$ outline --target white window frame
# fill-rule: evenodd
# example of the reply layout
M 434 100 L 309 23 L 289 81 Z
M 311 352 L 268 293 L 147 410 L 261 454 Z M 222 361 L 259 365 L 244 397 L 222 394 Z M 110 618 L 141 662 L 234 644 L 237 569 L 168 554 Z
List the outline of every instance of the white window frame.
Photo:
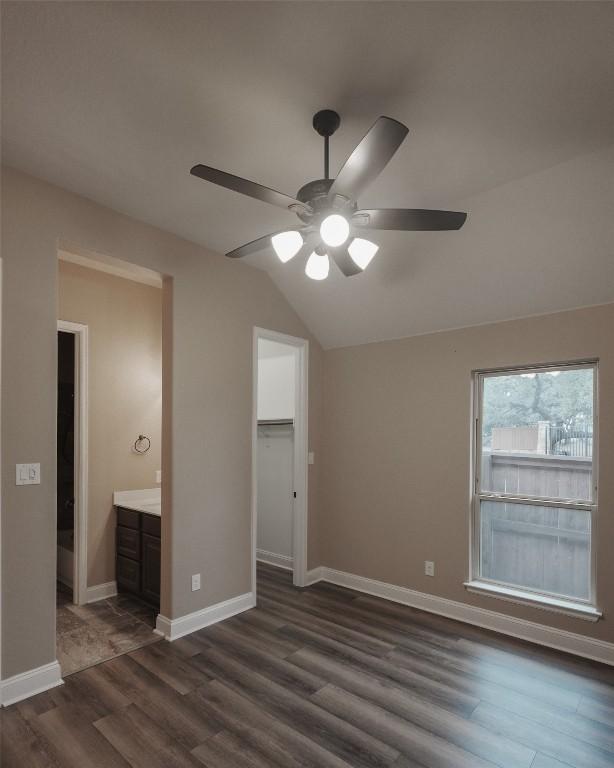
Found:
M 518 603 L 530 605 L 596 622 L 602 615 L 597 606 L 596 557 L 598 494 L 598 453 L 599 447 L 598 388 L 599 370 L 598 359 L 480 370 L 473 371 L 472 466 L 471 496 L 469 578 L 465 585 L 468 591 Z M 592 500 L 562 499 L 481 490 L 480 477 L 482 449 L 482 415 L 484 380 L 488 378 L 529 373 L 542 373 L 554 370 L 588 369 L 593 369 L 593 436 L 592 469 L 593 495 Z M 521 587 L 485 578 L 480 575 L 481 501 L 490 501 L 547 506 L 588 511 L 591 515 L 590 542 L 590 575 L 589 596 L 587 600 L 566 597 L 556 594 Z

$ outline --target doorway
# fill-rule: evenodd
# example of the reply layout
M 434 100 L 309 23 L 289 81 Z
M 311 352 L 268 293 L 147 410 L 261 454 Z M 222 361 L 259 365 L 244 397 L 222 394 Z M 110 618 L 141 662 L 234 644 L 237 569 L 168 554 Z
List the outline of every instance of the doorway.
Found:
M 305 586 L 307 565 L 307 476 L 308 454 L 307 426 L 308 422 L 307 400 L 308 394 L 308 340 L 255 327 L 253 351 L 252 497 L 252 592 L 256 595 L 256 563 L 260 561 L 292 571 L 294 585 Z
M 58 267 L 59 298 L 58 345 L 58 405 L 57 420 L 58 534 L 56 632 L 56 654 L 64 677 L 105 660 L 160 642 L 154 630 L 160 599 L 162 532 L 162 280 L 152 281 L 151 276 L 102 266 L 100 262 L 61 252 Z
M 73 334 L 58 330 L 58 369 L 57 430 L 57 572 L 58 590 L 67 595 L 74 602 L 74 554 L 74 517 L 75 507 L 74 490 L 75 486 L 74 469 L 74 439 L 75 377 L 75 343 Z
M 88 330 L 86 325 L 59 320 L 58 324 L 57 345 L 58 356 L 57 379 L 57 573 L 58 591 L 66 600 L 80 606 L 86 602 L 87 542 L 87 352 Z

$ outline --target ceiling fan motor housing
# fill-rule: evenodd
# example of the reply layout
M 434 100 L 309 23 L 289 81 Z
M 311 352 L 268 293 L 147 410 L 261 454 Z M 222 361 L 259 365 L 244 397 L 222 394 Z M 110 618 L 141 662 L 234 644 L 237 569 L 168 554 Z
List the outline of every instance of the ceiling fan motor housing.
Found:
M 295 211 L 299 217 L 305 222 L 312 222 L 325 213 L 330 213 L 332 209 L 337 209 L 344 212 L 347 215 L 351 215 L 357 208 L 357 203 L 351 203 L 347 199 L 337 195 L 332 203 L 328 196 L 331 187 L 335 179 L 319 179 L 306 183 L 297 193 L 296 198 L 310 207 L 313 213 L 297 208 Z

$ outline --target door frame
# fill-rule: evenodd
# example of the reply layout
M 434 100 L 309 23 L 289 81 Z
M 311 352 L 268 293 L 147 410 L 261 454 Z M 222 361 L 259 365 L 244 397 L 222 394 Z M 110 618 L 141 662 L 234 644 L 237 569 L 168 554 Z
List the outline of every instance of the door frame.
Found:
M 75 338 L 75 372 L 74 451 L 75 455 L 74 476 L 74 492 L 75 497 L 74 522 L 73 603 L 80 605 L 87 603 L 87 532 L 88 510 L 88 325 L 58 319 L 57 330 L 73 334 Z
M 252 371 L 252 472 L 251 519 L 252 593 L 255 599 L 257 587 L 256 567 L 257 557 L 257 509 L 258 489 L 257 454 L 258 432 L 258 341 L 262 339 L 281 343 L 292 347 L 296 350 L 295 371 L 295 398 L 293 484 L 295 495 L 293 509 L 293 584 L 298 587 L 306 587 L 307 559 L 308 504 L 308 378 L 309 344 L 308 340 L 255 326 L 253 330 Z

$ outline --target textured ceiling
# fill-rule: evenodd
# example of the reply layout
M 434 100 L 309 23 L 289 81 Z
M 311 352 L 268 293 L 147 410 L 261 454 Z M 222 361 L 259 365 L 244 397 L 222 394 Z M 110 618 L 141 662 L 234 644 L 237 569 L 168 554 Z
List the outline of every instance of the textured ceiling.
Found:
M 611 267 L 602 242 L 612 233 L 599 218 L 593 250 L 583 256 L 583 281 L 575 279 L 573 253 L 560 255 L 570 241 L 564 230 L 555 243 L 530 233 L 548 218 L 526 216 L 522 204 L 550 188 L 540 171 L 605 148 L 614 138 L 614 4 L 585 2 L 265 3 L 136 2 L 2 3 L 2 130 L 4 162 L 221 252 L 296 220 L 292 215 L 193 178 L 187 172 L 196 161 L 212 165 L 290 193 L 322 173 L 322 140 L 311 130 L 311 114 L 323 107 L 335 108 L 342 116 L 341 128 L 330 143 L 333 174 L 378 115 L 389 114 L 408 125 L 411 133 L 396 156 L 360 202 L 363 207 L 469 207 L 470 221 L 460 233 L 383 234 L 379 256 L 366 273 L 350 280 L 333 273 L 325 283 L 310 282 L 296 263 L 280 267 L 269 253 L 249 261 L 267 270 L 325 346 L 358 343 L 614 299 Z M 589 161 L 575 169 L 582 178 L 576 189 L 599 200 L 610 191 L 602 162 Z M 519 219 L 512 226 L 503 208 L 493 209 L 485 192 L 530 175 L 536 182 L 526 190 L 521 180 L 493 199 L 504 200 Z M 548 269 L 567 269 L 569 278 L 550 292 L 545 275 Z M 562 181 L 573 188 L 561 201 L 568 211 L 578 210 L 572 194 L 576 182 L 562 171 Z M 506 262 L 517 254 L 535 268 L 537 277 Z M 589 199 L 581 225 L 594 224 L 595 206 Z M 508 249 L 511 236 L 521 239 L 523 249 Z M 487 286 L 470 278 L 488 271 Z M 559 190 L 556 170 L 549 181 Z

